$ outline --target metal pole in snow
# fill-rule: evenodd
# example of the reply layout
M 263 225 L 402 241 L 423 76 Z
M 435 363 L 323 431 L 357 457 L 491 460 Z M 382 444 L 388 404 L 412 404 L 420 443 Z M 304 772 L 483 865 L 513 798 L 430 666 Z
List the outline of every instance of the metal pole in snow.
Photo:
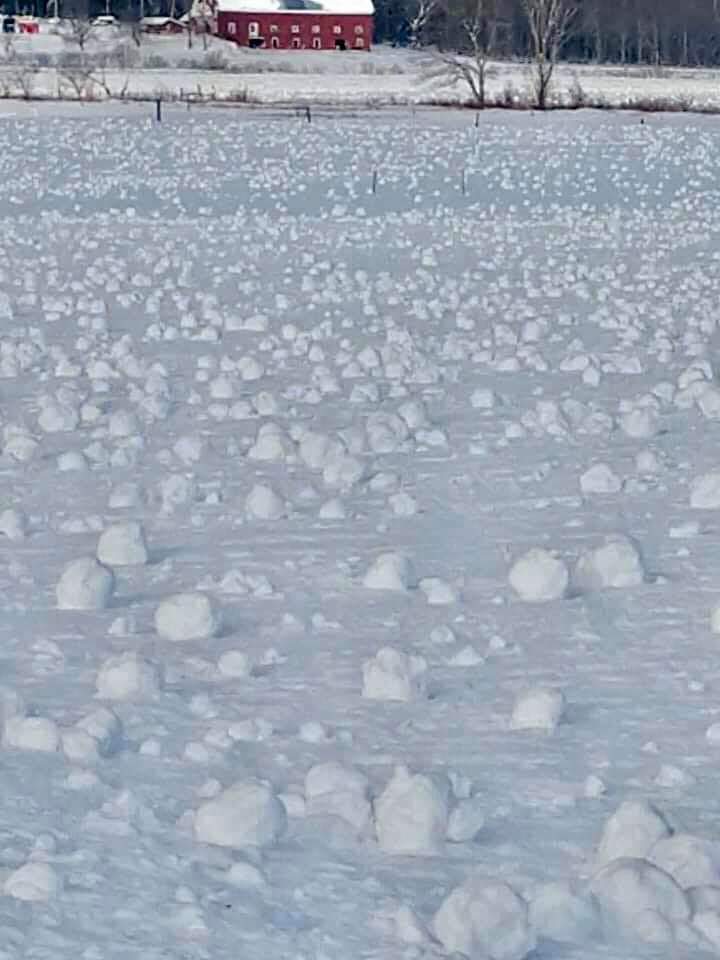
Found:
M 464 167 L 462 171 L 461 182 L 461 186 L 462 194 L 466 196 L 466 172 Z
M 377 188 L 378 176 L 377 169 L 374 168 L 372 178 L 372 193 L 376 195 Z
M 306 107 L 306 118 L 308 123 L 311 123 L 312 118 L 311 113 L 310 105 L 308 104 Z
M 156 104 L 156 120 L 159 124 L 162 120 L 162 100 L 158 97 L 155 102 Z

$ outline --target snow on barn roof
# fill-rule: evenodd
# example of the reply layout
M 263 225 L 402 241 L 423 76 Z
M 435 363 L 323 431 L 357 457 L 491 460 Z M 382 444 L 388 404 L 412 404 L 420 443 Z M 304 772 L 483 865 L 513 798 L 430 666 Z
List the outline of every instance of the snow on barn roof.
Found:
M 344 15 L 372 15 L 374 11 L 373 0 L 218 0 L 217 5 L 218 12 L 244 12 L 257 13 L 290 12 Z

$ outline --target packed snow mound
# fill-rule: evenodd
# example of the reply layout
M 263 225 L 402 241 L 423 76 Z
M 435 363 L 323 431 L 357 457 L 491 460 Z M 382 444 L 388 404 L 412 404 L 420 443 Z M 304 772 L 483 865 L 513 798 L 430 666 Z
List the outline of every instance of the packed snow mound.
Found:
M 526 602 L 546 602 L 558 599 L 564 596 L 569 582 L 569 572 L 564 562 L 543 548 L 533 548 L 517 560 L 513 565 L 509 574 L 509 582 L 514 591 Z
M 73 728 L 63 731 L 62 740 L 63 752 L 72 762 L 81 764 L 94 763 L 100 758 L 110 756 L 119 747 L 122 736 L 122 724 L 116 713 L 105 707 L 101 707 L 80 720 Z
M 408 655 L 392 647 L 385 647 L 380 649 L 376 655 L 363 664 L 363 697 L 376 700 L 411 701 L 425 696 L 425 676 L 427 664 L 424 658 Z
M 573 574 L 573 586 L 582 591 L 591 591 L 609 589 L 622 589 L 641 585 L 645 580 L 646 573 L 640 551 L 632 541 L 624 537 L 616 536 L 608 538 L 603 545 L 588 550 L 582 554 L 578 561 Z
M 608 863 L 591 880 L 589 888 L 598 905 L 606 933 L 611 939 L 618 933 L 623 937 L 660 942 L 671 942 L 674 938 L 673 924 L 690 919 L 690 908 L 688 899 L 683 891 L 670 875 L 646 860 L 634 858 L 621 858 Z
M 592 940 L 597 940 L 599 925 L 599 917 L 594 901 L 575 892 L 569 884 L 561 882 L 554 882 L 543 885 L 535 892 L 529 904 L 529 917 L 531 925 L 539 938 L 557 942 L 579 944 Z
M 235 848 L 261 847 L 273 844 L 284 834 L 287 826 L 287 817 L 285 808 L 268 782 L 255 779 L 249 779 L 235 784 L 199 807 L 194 816 L 194 829 L 196 840 L 216 846 Z
M 412 562 L 406 557 L 397 553 L 390 552 L 379 555 L 367 571 L 363 579 L 363 585 L 366 589 L 402 592 L 416 586 L 417 580 Z
M 99 669 L 96 682 L 98 698 L 110 700 L 125 701 L 151 698 L 158 694 L 160 687 L 160 672 L 154 664 L 132 651 L 121 655 L 108 658 Z
M 366 776 L 356 769 L 332 761 L 314 766 L 307 772 L 305 784 L 306 811 L 308 816 L 333 816 L 341 819 L 352 826 L 359 836 L 368 836 L 372 829 L 372 810 L 369 794 L 369 782 Z
M 604 463 L 598 463 L 587 470 L 580 478 L 580 483 L 581 491 L 586 494 L 611 494 L 618 493 L 622 487 L 622 483 L 613 471 L 610 466 Z
M 645 858 L 657 842 L 672 835 L 672 830 L 660 811 L 647 801 L 624 801 L 606 822 L 600 840 L 596 856 L 596 867 L 600 868 L 614 860 L 621 858 Z
M 6 895 L 18 900 L 30 902 L 46 902 L 55 898 L 59 895 L 61 888 L 61 881 L 55 869 L 48 863 L 41 861 L 30 861 L 13 872 L 4 883 L 3 890 Z
M 527 903 L 506 883 L 486 881 L 480 878 L 472 878 L 450 893 L 433 918 L 434 933 L 448 953 L 458 953 L 473 960 L 480 957 L 490 960 L 524 960 L 536 947 L 535 935 L 530 926 Z
M 245 502 L 245 509 L 248 516 L 253 519 L 274 521 L 283 518 L 288 513 L 285 502 L 270 486 L 263 484 L 256 484 L 247 496 Z
M 101 563 L 111 567 L 122 566 L 145 565 L 148 561 L 148 551 L 143 527 L 141 523 L 132 521 L 110 525 L 100 536 L 97 549 L 97 558 Z
M 619 423 L 622 430 L 627 436 L 633 439 L 647 439 L 655 436 L 661 431 L 660 416 L 657 409 L 653 406 L 643 406 L 632 409 L 623 414 L 619 419 Z
M 565 711 L 565 698 L 560 691 L 542 687 L 535 687 L 520 694 L 516 700 L 512 713 L 511 727 L 516 730 L 541 730 L 547 732 L 553 732 L 561 721 Z
M 382 794 L 375 801 L 374 808 L 378 845 L 387 853 L 398 855 L 432 856 L 440 853 L 443 849 L 447 831 L 449 792 L 449 784 L 421 774 L 411 774 L 405 766 L 398 766 Z
M 220 631 L 222 624 L 222 616 L 206 594 L 189 592 L 175 595 L 161 602 L 155 613 L 154 622 L 157 633 L 165 639 L 175 642 L 210 639 Z
M 93 557 L 84 557 L 71 562 L 65 567 L 56 587 L 57 604 L 59 609 L 92 610 L 106 609 L 111 601 L 115 586 L 115 579 L 112 571 L 100 563 Z
M 720 509 L 720 471 L 705 474 L 698 477 L 693 480 L 690 487 L 690 507 L 693 509 Z
M 693 887 L 712 886 L 720 887 L 720 847 L 699 837 L 683 833 L 678 833 L 660 840 L 649 851 L 647 859 L 670 875 L 680 887 L 686 890 Z

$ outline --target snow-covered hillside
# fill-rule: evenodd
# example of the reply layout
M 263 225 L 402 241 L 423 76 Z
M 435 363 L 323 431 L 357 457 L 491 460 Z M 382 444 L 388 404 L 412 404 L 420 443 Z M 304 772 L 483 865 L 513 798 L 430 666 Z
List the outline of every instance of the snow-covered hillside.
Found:
M 720 779 L 718 360 L 718 154 L 713 120 L 580 114 L 559 116 L 429 113 L 297 118 L 169 109 L 159 126 L 139 107 L 15 106 L 0 113 L 0 237 L 0 736 L 0 958 L 297 960 L 599 958 L 720 956 L 720 829 L 715 811 Z

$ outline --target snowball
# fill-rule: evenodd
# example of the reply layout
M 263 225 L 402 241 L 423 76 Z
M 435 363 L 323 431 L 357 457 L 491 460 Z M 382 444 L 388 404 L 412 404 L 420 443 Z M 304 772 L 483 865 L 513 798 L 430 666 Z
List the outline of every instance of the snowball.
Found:
M 424 674 L 427 668 L 426 661 L 420 657 L 409 656 L 391 647 L 383 647 L 374 657 L 363 664 L 363 697 L 378 700 L 410 701 L 423 696 L 425 692 Z
M 249 493 L 245 501 L 245 511 L 251 518 L 263 520 L 278 520 L 285 516 L 287 512 L 285 503 L 282 499 L 271 487 L 261 484 L 256 484 Z
M 533 928 L 540 937 L 560 943 L 581 943 L 597 939 L 599 919 L 593 902 L 574 893 L 568 883 L 554 882 L 541 886 L 535 893 L 529 905 L 529 917 Z
M 6 895 L 22 901 L 35 902 L 45 902 L 58 896 L 61 886 L 60 880 L 55 870 L 50 864 L 40 861 L 31 861 L 13 872 L 6 880 L 3 889 Z
M 535 949 L 536 941 L 528 921 L 528 908 L 524 900 L 506 883 L 490 882 L 477 878 L 472 878 L 449 894 L 435 915 L 433 922 L 434 933 L 448 953 L 458 953 L 470 958 L 481 957 L 491 960 L 523 960 Z
M 24 514 L 18 509 L 9 508 L 0 512 L 0 535 L 5 537 L 9 540 L 15 542 L 19 542 L 25 539 L 27 534 L 27 520 Z
M 573 583 L 580 590 L 587 591 L 638 586 L 644 582 L 645 572 L 642 558 L 638 549 L 632 541 L 623 537 L 610 537 L 603 546 L 586 551 L 579 559 L 574 572 Z
M 662 814 L 650 803 L 643 801 L 625 801 L 606 822 L 598 847 L 596 858 L 596 867 L 601 867 L 610 862 L 619 858 L 644 858 L 658 841 L 671 835 L 672 831 Z
M 219 611 L 215 609 L 209 597 L 201 593 L 181 593 L 173 596 L 161 602 L 155 613 L 154 620 L 155 628 L 159 635 L 168 640 L 178 642 L 209 639 L 217 634 L 221 627 L 221 616 Z
M 509 574 L 510 585 L 523 600 L 529 602 L 544 602 L 561 598 L 565 593 L 570 579 L 565 563 L 546 550 L 534 547 L 514 563 Z
M 619 420 L 620 427 L 627 436 L 634 439 L 646 439 L 654 436 L 660 432 L 660 419 L 657 410 L 653 407 L 639 407 L 628 412 L 621 416 Z
M 656 915 L 661 921 L 674 922 L 687 920 L 690 916 L 689 902 L 683 891 L 667 873 L 643 859 L 623 858 L 608 863 L 593 877 L 589 888 L 598 903 L 606 931 L 618 929 L 625 935 L 634 935 L 646 940 L 651 931 L 660 930 L 659 941 L 664 938 L 665 924 L 654 924 L 650 931 L 646 925 L 652 919 L 648 914 Z M 654 932 L 651 939 L 657 938 Z
M 720 886 L 720 848 L 714 844 L 689 834 L 678 833 L 660 840 L 653 846 L 647 857 L 649 861 L 669 874 L 682 889 L 704 886 Z
M 369 798 L 369 782 L 361 772 L 336 762 L 328 762 L 311 767 L 305 779 L 306 812 L 308 816 L 335 816 L 350 824 L 360 837 L 369 834 L 372 823 L 372 810 Z
M 318 514 L 318 518 L 322 520 L 341 520 L 346 518 L 347 514 L 346 508 L 339 498 L 332 498 L 324 503 L 320 508 Z
M 111 657 L 104 662 L 98 672 L 96 683 L 98 696 L 103 699 L 120 701 L 150 698 L 158 693 L 160 686 L 159 672 L 156 666 L 133 652 L 129 652 L 118 656 Z
M 447 840 L 458 843 L 473 841 L 485 824 L 485 817 L 481 799 L 478 795 L 462 799 L 451 812 L 448 822 L 447 831 Z
M 515 703 L 511 720 L 512 729 L 519 730 L 533 729 L 553 732 L 562 719 L 565 708 L 565 698 L 560 691 L 540 687 L 536 687 L 520 694 Z
M 388 853 L 400 855 L 433 855 L 442 852 L 447 831 L 448 811 L 448 789 L 446 783 L 443 790 L 433 778 L 419 774 L 411 775 L 405 766 L 398 766 L 384 791 L 375 801 L 375 813 L 377 836 L 380 848 Z
M 451 605 L 458 602 L 458 597 L 456 592 L 452 586 L 440 578 L 425 578 L 419 582 L 419 588 L 425 595 L 429 606 L 436 606 Z
M 690 487 L 690 507 L 693 509 L 720 509 L 720 472 L 712 472 L 700 476 L 694 479 Z
M 412 564 L 408 558 L 396 553 L 382 553 L 374 562 L 367 571 L 363 580 L 363 586 L 368 589 L 390 591 L 404 591 L 415 586 L 417 582 Z
M 588 494 L 611 494 L 619 492 L 622 486 L 621 482 L 608 465 L 603 463 L 599 463 L 588 469 L 580 478 L 580 486 L 583 493 Z
M 39 717 L 14 716 L 7 719 L 3 733 L 3 745 L 13 749 L 46 752 L 54 752 L 58 750 L 60 745 L 60 734 L 56 723 L 49 718 Z
M 100 562 L 109 566 L 119 566 L 142 565 L 146 564 L 148 560 L 148 552 L 142 525 L 138 522 L 127 522 L 110 525 L 100 536 L 97 551 L 97 557 Z
M 472 393 L 470 398 L 471 406 L 476 409 L 491 409 L 495 406 L 497 399 L 492 389 L 486 388 L 478 388 Z
M 59 609 L 98 610 L 107 608 L 114 591 L 115 579 L 112 571 L 101 564 L 93 557 L 85 557 L 71 562 L 65 568 L 56 587 L 57 604 Z
M 249 659 L 245 653 L 237 650 L 230 650 L 221 655 L 218 661 L 218 669 L 221 675 L 228 678 L 242 678 L 249 675 L 251 669 L 251 665 Z
M 194 828 L 196 839 L 201 842 L 224 847 L 239 848 L 250 846 L 263 846 L 275 843 L 286 830 L 287 816 L 283 805 L 267 782 L 253 779 L 237 783 L 198 808 L 194 820 Z

